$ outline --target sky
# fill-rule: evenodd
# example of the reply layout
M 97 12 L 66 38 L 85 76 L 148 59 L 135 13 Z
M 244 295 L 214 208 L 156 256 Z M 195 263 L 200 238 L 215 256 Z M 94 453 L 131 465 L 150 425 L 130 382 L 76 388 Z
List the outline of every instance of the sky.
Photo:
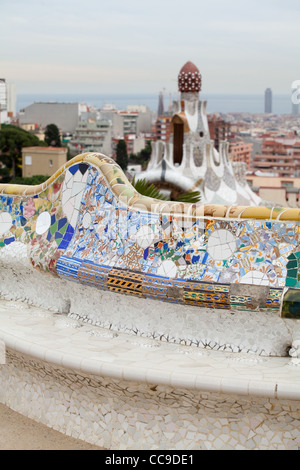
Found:
M 177 93 L 177 77 L 182 65 L 191 60 L 199 69 L 202 76 L 202 93 L 250 93 L 263 93 L 267 87 L 271 87 L 274 94 L 290 94 L 292 81 L 300 80 L 300 0 L 151 0 L 146 2 L 142 0 L 0 0 L 0 77 L 16 85 L 17 93 L 157 93 L 162 90 L 171 93 Z

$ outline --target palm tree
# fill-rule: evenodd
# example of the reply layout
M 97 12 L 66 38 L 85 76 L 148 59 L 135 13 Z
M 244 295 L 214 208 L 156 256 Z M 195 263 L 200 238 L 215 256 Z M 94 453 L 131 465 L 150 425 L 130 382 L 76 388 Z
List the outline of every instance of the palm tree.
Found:
M 151 197 L 153 198 L 167 201 L 169 199 L 163 194 L 162 194 L 156 186 L 145 179 L 140 179 L 136 181 L 134 177 L 131 183 L 138 193 L 144 196 Z M 201 200 L 201 195 L 199 191 L 195 191 L 191 192 L 185 193 L 175 199 L 176 202 L 196 203 Z

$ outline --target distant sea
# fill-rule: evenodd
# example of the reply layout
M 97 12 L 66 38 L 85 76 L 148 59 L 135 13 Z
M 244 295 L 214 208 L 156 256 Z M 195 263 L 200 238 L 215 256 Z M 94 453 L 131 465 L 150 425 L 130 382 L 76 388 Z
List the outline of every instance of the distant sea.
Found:
M 96 106 L 99 110 L 106 104 L 113 104 L 118 109 L 125 109 L 127 105 L 145 105 L 152 111 L 156 112 L 158 108 L 158 94 L 17 94 L 17 112 L 35 102 L 61 102 L 65 103 L 78 102 L 86 104 L 90 106 Z M 234 112 L 255 113 L 264 113 L 264 94 L 258 94 L 248 95 L 246 94 L 200 94 L 200 98 L 207 101 L 207 113 L 229 113 Z M 292 104 L 290 95 L 273 95 L 273 114 L 291 114 Z M 164 103 L 166 112 L 170 104 L 170 97 L 166 93 Z M 175 95 L 173 95 L 171 100 L 179 98 Z

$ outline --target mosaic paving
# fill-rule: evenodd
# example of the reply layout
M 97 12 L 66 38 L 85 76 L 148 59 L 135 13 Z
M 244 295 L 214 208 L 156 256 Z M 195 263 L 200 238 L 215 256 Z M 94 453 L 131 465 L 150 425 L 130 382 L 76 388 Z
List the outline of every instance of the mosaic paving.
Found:
M 276 310 L 284 316 L 291 318 L 300 318 L 300 272 L 299 225 L 300 215 L 298 210 L 261 207 L 232 207 L 196 204 L 168 203 L 141 196 L 132 187 L 119 167 L 110 159 L 99 154 L 83 154 L 74 158 L 44 184 L 37 187 L 0 185 L 0 248 L 13 243 L 22 243 L 27 247 L 28 257 L 35 268 L 78 282 L 103 289 L 136 296 L 204 307 L 245 310 Z

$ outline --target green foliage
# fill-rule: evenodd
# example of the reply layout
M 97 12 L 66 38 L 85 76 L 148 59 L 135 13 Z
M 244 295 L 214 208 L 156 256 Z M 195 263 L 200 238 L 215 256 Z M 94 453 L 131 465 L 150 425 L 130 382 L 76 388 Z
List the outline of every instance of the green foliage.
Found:
M 16 126 L 2 124 L 0 132 L 0 149 L 1 153 L 0 157 L 1 167 L 0 174 L 7 180 L 9 175 L 14 178 L 21 175 L 22 163 L 22 147 L 40 146 L 41 142 L 36 136 Z
M 0 169 L 0 183 L 9 183 L 11 179 L 10 172 L 9 168 L 5 166 L 1 166 Z
M 151 141 L 147 141 L 146 143 L 146 147 L 136 154 L 130 154 L 130 159 L 132 163 L 138 164 L 142 165 L 143 168 L 145 168 L 150 159 L 152 151 Z
M 200 202 L 201 198 L 201 195 L 199 191 L 195 191 L 193 192 L 189 192 L 182 195 L 177 198 L 176 201 L 181 202 L 196 203 Z
M 138 193 L 144 196 L 151 197 L 156 199 L 168 201 L 168 198 L 162 194 L 156 186 L 145 179 L 141 179 L 136 181 L 134 177 L 131 183 Z M 194 191 L 195 192 L 186 193 L 175 199 L 176 202 L 195 203 L 200 202 L 201 198 L 200 192 Z
M 128 166 L 128 160 L 127 149 L 125 141 L 122 139 L 123 140 L 119 140 L 117 145 L 116 152 L 116 161 L 123 171 L 126 171 Z
M 58 128 L 55 124 L 49 124 L 46 126 L 45 133 L 45 141 L 48 146 L 57 147 L 61 147 L 62 145 L 60 134 L 60 132 Z
M 145 179 L 140 179 L 136 181 L 135 182 L 135 177 L 134 177 L 131 183 L 139 194 L 149 197 L 162 200 L 167 200 L 167 199 L 159 190 L 153 183 L 151 183 Z
M 138 154 L 143 161 L 148 162 L 151 156 L 152 150 L 151 141 L 147 141 L 146 143 L 146 147 L 142 150 Z
M 43 175 L 35 175 L 31 177 L 17 177 L 11 180 L 10 182 L 11 184 L 30 185 L 38 185 L 48 180 L 49 178 L 49 176 Z

